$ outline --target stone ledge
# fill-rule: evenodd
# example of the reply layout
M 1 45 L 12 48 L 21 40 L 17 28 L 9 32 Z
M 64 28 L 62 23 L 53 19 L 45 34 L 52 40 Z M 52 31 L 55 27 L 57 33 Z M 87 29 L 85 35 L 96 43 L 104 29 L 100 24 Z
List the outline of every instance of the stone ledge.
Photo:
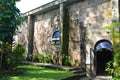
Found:
M 60 80 L 80 80 L 80 78 L 82 78 L 86 77 L 86 73 L 83 73 L 75 75 L 62 79 Z
M 22 63 L 27 64 L 29 64 L 39 66 L 51 68 L 55 68 L 63 70 L 69 71 L 75 67 L 65 66 L 59 65 L 46 63 L 42 63 L 34 62 L 26 61 L 22 61 Z

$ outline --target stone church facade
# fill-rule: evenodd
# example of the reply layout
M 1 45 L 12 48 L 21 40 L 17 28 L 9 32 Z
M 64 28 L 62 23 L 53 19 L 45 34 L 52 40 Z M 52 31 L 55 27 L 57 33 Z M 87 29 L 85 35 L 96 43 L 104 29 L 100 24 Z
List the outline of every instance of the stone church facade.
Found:
M 54 0 L 54 1 L 27 12 L 23 14 L 25 18 L 24 22 L 21 26 L 19 30 L 21 33 L 17 35 L 18 37 L 18 41 L 22 43 L 26 49 L 26 57 L 27 57 L 31 54 L 36 54 L 40 53 L 45 54 L 57 54 L 60 56 L 63 54 L 69 55 L 76 60 L 77 60 L 77 65 L 85 67 L 86 57 L 87 54 L 89 54 L 94 58 L 94 48 L 96 43 L 101 40 L 106 40 L 112 43 L 111 36 L 110 38 L 111 32 L 108 30 L 104 30 L 104 26 L 108 25 L 114 21 L 119 21 L 119 0 Z M 95 73 L 96 75 L 95 68 L 94 60 L 95 59 L 90 59 L 92 66 L 91 70 L 93 70 L 93 74 Z M 53 39 L 53 34 L 58 31 L 59 31 L 59 37 L 56 38 L 58 39 Z

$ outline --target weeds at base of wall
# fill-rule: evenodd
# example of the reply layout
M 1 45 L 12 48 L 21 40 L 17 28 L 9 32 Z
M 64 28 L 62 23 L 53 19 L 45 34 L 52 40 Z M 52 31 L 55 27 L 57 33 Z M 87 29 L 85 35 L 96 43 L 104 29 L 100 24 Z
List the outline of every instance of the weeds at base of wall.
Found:
M 62 57 L 62 61 L 63 65 L 70 66 L 80 66 L 78 64 L 78 60 L 73 58 L 69 55 L 64 55 L 63 53 Z
M 42 53 L 40 53 L 36 55 L 31 55 L 31 60 L 34 62 L 47 63 L 53 63 L 53 58 L 50 54 L 46 54 L 46 55 Z
M 38 53 L 40 54 L 35 55 L 31 55 L 31 61 L 35 62 L 44 63 L 58 64 L 58 56 L 49 54 Z M 78 60 L 71 57 L 72 56 L 67 55 L 67 56 L 64 54 L 62 54 L 62 65 L 69 66 L 78 66 L 77 63 L 78 65 Z

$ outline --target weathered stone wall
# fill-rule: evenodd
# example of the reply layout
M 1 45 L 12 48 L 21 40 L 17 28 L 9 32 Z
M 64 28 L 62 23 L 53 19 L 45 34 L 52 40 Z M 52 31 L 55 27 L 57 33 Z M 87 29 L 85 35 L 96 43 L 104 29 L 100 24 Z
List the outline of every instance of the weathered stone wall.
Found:
M 96 42 L 102 39 L 106 39 L 110 40 L 110 33 L 108 32 L 104 29 L 103 30 L 103 26 L 110 24 L 112 21 L 112 11 L 111 13 L 112 9 L 111 0 L 83 0 L 85 1 L 81 1 L 77 3 L 72 4 L 74 5 L 69 6 L 69 7 L 68 11 L 69 10 L 70 19 L 70 23 L 69 40 L 69 53 L 72 55 L 76 55 L 74 54 L 78 55 L 78 60 L 82 59 L 80 57 L 82 53 L 83 55 L 82 50 L 80 49 L 82 49 L 86 50 L 84 51 L 83 52 L 90 53 L 90 48 L 93 48 Z
M 112 7 L 111 0 L 82 0 L 78 1 L 71 4 L 65 7 L 64 8 L 68 9 L 69 19 L 69 31 L 66 31 L 67 32 L 69 32 L 69 37 L 67 34 L 67 36 L 69 39 L 68 49 L 68 53 L 75 59 L 74 61 L 80 65 L 82 59 L 86 57 L 81 54 L 90 53 L 90 48 L 94 48 L 95 43 L 100 40 L 102 39 L 106 39 L 110 40 L 110 33 L 104 29 L 103 30 L 103 26 L 110 24 L 112 21 Z M 33 47 L 33 54 L 43 53 L 46 54 L 56 54 L 56 50 L 55 46 L 52 43 L 52 36 L 54 32 L 55 31 L 60 29 L 60 22 L 59 17 L 60 19 L 60 14 L 59 9 L 53 9 L 42 13 L 36 12 L 38 13 L 34 14 L 34 26 Z M 28 51 L 28 46 L 29 42 L 28 38 L 29 34 L 29 27 L 28 22 L 26 17 L 26 20 L 23 24 L 21 29 L 20 30 L 21 34 L 19 36 L 19 41 L 21 41 L 24 45 L 25 46 L 27 51 Z M 68 25 L 63 26 L 64 34 L 66 33 L 64 31 L 68 29 L 64 27 L 67 26 Z M 63 25 L 66 23 L 64 22 L 63 22 Z M 65 46 L 63 49 L 66 48 Z M 29 16 L 25 16 L 27 17 Z
M 53 44 L 52 43 L 52 36 L 54 32 L 54 31 L 59 30 L 59 26 L 58 22 L 59 24 L 58 20 L 59 16 L 58 13 L 59 15 L 59 10 L 50 10 L 52 11 L 48 11 L 48 12 L 36 15 L 35 16 L 34 31 L 34 44 L 33 42 L 34 46 L 33 53 L 40 53 L 51 54 L 55 53 L 55 48 Z
M 29 21 L 29 17 L 27 16 L 26 15 L 25 20 L 19 29 L 20 34 L 19 32 L 17 36 L 18 38 L 18 42 L 22 43 L 24 46 L 26 50 L 25 58 L 26 56 L 26 59 L 29 55 L 29 47 L 31 47 L 31 42 L 29 42 L 32 37 L 31 37 L 33 34 L 33 54 L 39 54 L 37 53 L 48 54 L 54 54 L 54 55 L 57 53 L 55 52 L 60 50 L 59 45 L 57 47 L 59 48 L 56 48 L 56 44 L 55 46 L 52 41 L 52 36 L 54 32 L 60 29 L 59 22 L 59 10 L 57 9 L 55 10 L 53 10 L 46 12 L 40 14 L 34 15 L 35 16 L 30 18 L 34 20 L 30 23 Z M 33 28 L 30 27 L 35 27 Z M 35 29 L 33 30 L 30 29 Z
M 27 18 L 23 23 L 19 29 L 19 33 L 17 34 L 18 36 L 17 35 L 18 39 L 18 42 L 22 43 L 24 47 L 26 50 L 25 58 L 26 56 L 27 58 L 28 48 L 28 27 Z

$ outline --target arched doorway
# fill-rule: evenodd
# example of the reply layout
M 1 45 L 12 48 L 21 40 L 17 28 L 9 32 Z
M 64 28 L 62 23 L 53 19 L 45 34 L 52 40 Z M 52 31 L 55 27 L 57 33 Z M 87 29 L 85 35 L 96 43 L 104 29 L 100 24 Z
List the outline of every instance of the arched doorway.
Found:
M 113 58 L 112 44 L 110 41 L 103 39 L 104 40 L 100 40 L 97 42 L 96 43 L 94 47 L 95 60 L 96 64 L 95 62 L 96 70 L 96 75 L 108 75 L 108 74 L 105 70 L 108 62 L 112 60 Z

